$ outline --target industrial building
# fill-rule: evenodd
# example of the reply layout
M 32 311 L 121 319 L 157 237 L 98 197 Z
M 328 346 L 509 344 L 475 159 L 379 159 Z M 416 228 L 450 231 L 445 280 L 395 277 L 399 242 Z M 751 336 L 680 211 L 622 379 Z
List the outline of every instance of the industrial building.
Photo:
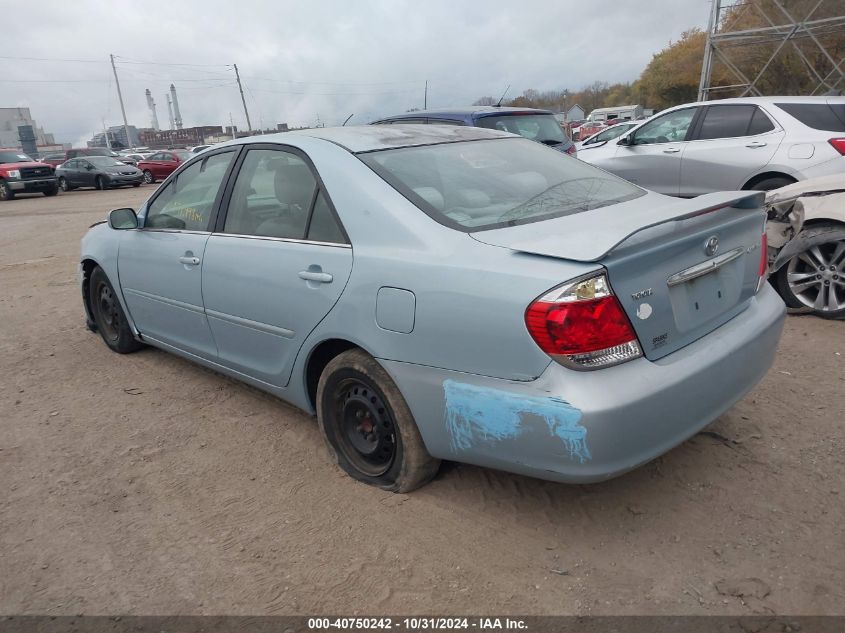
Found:
M 21 150 L 34 155 L 51 151 L 61 151 L 64 147 L 60 144 L 56 144 L 54 135 L 43 130 L 32 117 L 28 107 L 13 107 L 11 108 L 0 108 L 0 148 Z

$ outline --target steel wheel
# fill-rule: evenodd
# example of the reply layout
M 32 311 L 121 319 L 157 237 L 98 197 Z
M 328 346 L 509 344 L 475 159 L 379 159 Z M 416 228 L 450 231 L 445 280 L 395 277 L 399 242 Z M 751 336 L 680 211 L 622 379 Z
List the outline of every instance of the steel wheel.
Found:
M 104 337 L 109 342 L 118 342 L 121 322 L 121 309 L 112 289 L 108 283 L 102 281 L 97 284 L 94 292 L 95 304 L 94 308 L 98 315 L 97 323 Z
M 817 245 L 794 257 L 786 265 L 786 281 L 791 294 L 802 304 L 820 313 L 834 313 L 845 309 L 845 241 L 840 240 Z
M 338 438 L 340 447 L 344 454 L 361 472 L 373 477 L 378 477 L 389 470 L 395 457 L 397 443 L 394 423 L 387 408 L 379 395 L 372 387 L 357 379 L 346 379 L 339 384 L 332 414 L 339 428 Z

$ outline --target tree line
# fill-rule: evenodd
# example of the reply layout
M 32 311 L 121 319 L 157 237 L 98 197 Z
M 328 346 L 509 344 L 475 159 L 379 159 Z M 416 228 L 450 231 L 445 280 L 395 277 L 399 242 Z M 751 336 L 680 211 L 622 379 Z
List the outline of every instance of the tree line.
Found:
M 503 100 L 502 105 L 542 108 L 558 111 L 578 103 L 588 114 L 592 109 L 638 103 L 656 111 L 679 104 L 697 100 L 700 77 L 706 42 L 706 33 L 697 27 L 684 32 L 679 39 L 655 54 L 637 79 L 631 82 L 611 84 L 600 80 L 577 90 L 566 89 L 543 91 L 528 89 L 515 98 Z M 760 77 L 756 87 L 765 95 L 809 95 L 819 81 L 814 76 L 826 77 L 833 69 L 831 62 L 810 37 L 801 36 L 782 46 L 772 61 L 766 66 L 770 56 L 777 50 L 783 38 L 769 37 L 724 46 L 720 49 L 728 62 L 718 57 L 713 60 L 711 86 L 720 88 L 711 92 L 710 99 L 740 96 L 744 89 L 740 87 L 723 88 L 745 82 L 731 70 L 732 65 L 747 78 Z M 747 0 L 724 10 L 720 17 L 720 31 L 734 31 L 784 24 L 791 22 L 773 0 Z M 839 27 L 815 34 L 837 64 L 845 57 L 845 32 Z M 817 4 L 817 0 L 782 0 L 780 4 L 797 21 L 804 21 Z M 815 20 L 833 17 L 845 13 L 840 0 L 820 4 L 810 17 Z M 486 95 L 477 100 L 473 105 L 493 105 L 499 100 Z M 837 87 L 845 90 L 841 82 Z

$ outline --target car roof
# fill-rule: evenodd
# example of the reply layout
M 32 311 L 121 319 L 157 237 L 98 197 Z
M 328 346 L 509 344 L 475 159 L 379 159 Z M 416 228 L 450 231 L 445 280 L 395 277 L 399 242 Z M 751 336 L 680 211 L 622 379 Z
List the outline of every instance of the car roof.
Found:
M 287 144 L 297 137 L 308 137 L 320 139 L 333 143 L 355 153 L 374 151 L 386 149 L 498 138 L 521 138 L 516 135 L 495 130 L 466 126 L 417 124 L 395 126 L 385 125 L 363 125 L 306 129 L 274 134 L 244 138 L 226 144 L 257 143 L 267 142 Z
M 753 97 L 741 97 L 692 102 L 678 105 L 654 114 L 660 114 L 667 111 L 686 107 L 708 105 L 737 104 L 767 104 L 790 103 L 823 104 L 831 102 L 836 103 L 845 103 L 845 97 L 841 96 L 757 96 Z
M 548 110 L 532 108 L 488 106 L 468 106 L 463 107 L 432 109 L 412 111 L 381 118 L 379 121 L 392 120 L 407 118 L 434 117 L 439 118 L 458 118 L 475 115 L 494 115 L 498 114 L 503 115 L 519 113 L 554 114 Z

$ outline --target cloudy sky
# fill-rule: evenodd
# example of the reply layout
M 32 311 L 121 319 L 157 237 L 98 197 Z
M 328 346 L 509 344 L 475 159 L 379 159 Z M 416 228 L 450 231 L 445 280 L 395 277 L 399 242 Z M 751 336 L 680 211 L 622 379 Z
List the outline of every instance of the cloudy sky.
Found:
M 423 105 L 424 83 L 429 82 L 428 107 L 467 105 L 482 95 L 498 95 L 511 83 L 510 97 L 529 89 L 577 89 L 594 81 L 632 81 L 655 53 L 690 27 L 706 25 L 708 0 L 652 0 L 632 6 L 618 2 L 604 11 L 583 0 L 487 0 L 483 2 L 432 0 L 423 3 L 400 0 L 202 0 L 99 1 L 77 0 L 70 2 L 18 2 L 13 25 L 0 26 L 0 107 L 28 106 L 37 122 L 61 142 L 81 143 L 97 129 L 122 122 L 108 55 L 114 53 L 130 125 L 149 126 L 144 90 L 150 88 L 157 103 L 159 122 L 167 126 L 166 90 L 171 82 L 176 84 L 184 125 L 225 125 L 231 114 L 237 127 L 247 127 L 231 64 L 239 65 L 253 127 L 286 122 L 290 125 L 339 124 L 351 113 L 358 123 Z

